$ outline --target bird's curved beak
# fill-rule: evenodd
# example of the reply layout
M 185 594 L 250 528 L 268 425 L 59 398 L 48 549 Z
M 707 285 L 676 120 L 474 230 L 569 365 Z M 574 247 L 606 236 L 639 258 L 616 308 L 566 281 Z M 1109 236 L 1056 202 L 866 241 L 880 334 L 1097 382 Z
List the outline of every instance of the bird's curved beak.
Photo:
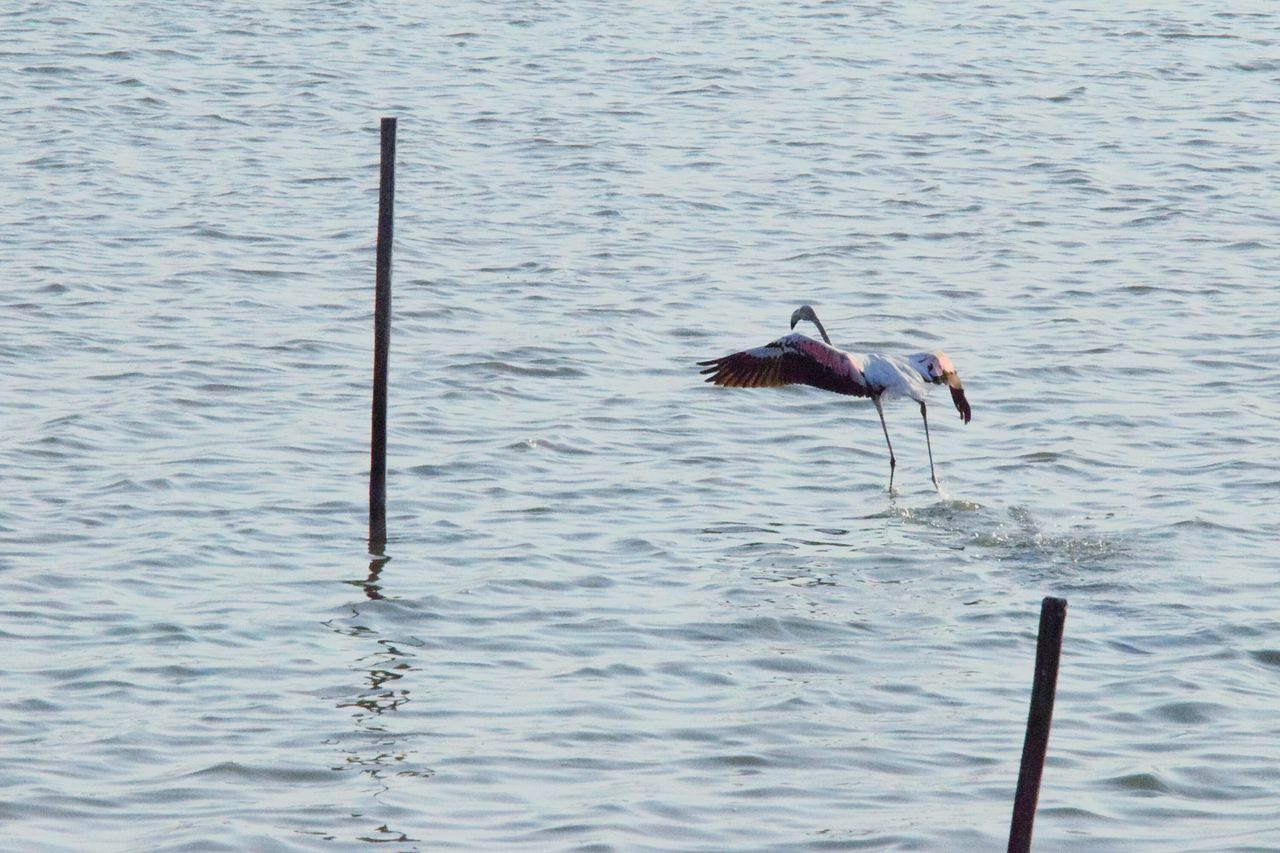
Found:
M 957 373 L 950 371 L 945 373 L 940 381 L 945 381 L 949 387 L 953 402 L 963 422 L 967 424 L 971 421 L 971 407 L 967 400 L 962 383 Z

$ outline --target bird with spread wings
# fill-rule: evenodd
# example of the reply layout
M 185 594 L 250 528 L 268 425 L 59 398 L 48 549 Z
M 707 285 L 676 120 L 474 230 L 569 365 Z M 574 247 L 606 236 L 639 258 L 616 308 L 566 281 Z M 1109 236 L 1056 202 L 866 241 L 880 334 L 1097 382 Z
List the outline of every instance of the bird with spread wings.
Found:
M 792 330 L 802 319 L 814 323 L 823 338 L 822 343 L 796 331 L 762 346 L 699 363 L 707 377 L 706 381 L 719 386 L 747 388 L 804 384 L 845 395 L 871 398 L 879 415 L 890 456 L 890 491 L 892 491 L 896 461 L 884 417 L 882 400 L 903 397 L 918 402 L 924 425 L 932 481 L 937 489 L 938 483 L 933 463 L 925 396 L 932 386 L 944 384 L 949 387 L 953 402 L 964 424 L 971 421 L 971 410 L 961 381 L 948 356 L 943 351 L 923 352 L 902 356 L 879 353 L 852 354 L 832 346 L 825 329 L 810 306 L 804 304 L 791 317 Z

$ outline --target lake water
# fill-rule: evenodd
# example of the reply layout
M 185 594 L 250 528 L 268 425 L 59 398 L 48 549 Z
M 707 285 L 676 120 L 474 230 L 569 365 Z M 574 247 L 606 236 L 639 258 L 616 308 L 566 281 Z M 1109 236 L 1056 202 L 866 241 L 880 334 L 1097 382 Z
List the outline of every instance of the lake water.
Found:
M 1007 837 L 1043 595 L 1070 600 L 1055 719 L 1036 828 L 1037 849 L 1064 851 L 1280 850 L 1280 287 L 1280 147 L 1280 9 L 1185 3 L 1125 12 L 1108 3 L 631 4 L 567 3 L 132 5 L 89 2 L 9 5 L 0 14 L 0 267 L 0 591 L 0 847 L 11 850 L 997 850 Z M 873 406 L 808 388 L 741 390 L 705 386 L 694 362 L 773 340 L 805 301 L 850 351 L 946 349 L 965 381 L 974 422 L 961 425 L 944 393 L 933 395 L 932 440 L 943 491 L 932 490 L 916 406 L 885 406 L 898 457 L 896 496 Z M 365 539 L 378 118 L 400 117 L 387 564 L 371 568 Z

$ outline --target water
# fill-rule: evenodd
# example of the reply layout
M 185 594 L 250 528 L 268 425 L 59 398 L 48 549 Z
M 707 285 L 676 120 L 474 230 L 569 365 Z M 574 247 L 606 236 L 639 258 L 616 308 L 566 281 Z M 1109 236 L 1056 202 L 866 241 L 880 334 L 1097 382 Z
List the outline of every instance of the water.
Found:
M 1042 595 L 1068 597 L 1067 641 L 1035 839 L 1044 850 L 1255 850 L 1280 848 L 1280 643 L 1277 287 L 1277 14 L 1185 4 L 1121 13 L 1108 4 L 767 4 L 763 7 L 530 3 L 125 7 L 92 2 L 9 6 L 0 18 L 0 165 L 7 201 L 0 221 L 1 631 L 7 662 L 0 677 L 0 847 L 16 850 L 499 850 L 998 849 L 1007 835 Z M 886 407 L 899 461 L 894 497 L 873 407 L 807 389 L 744 391 L 703 386 L 693 362 L 773 339 L 800 303 L 813 302 L 837 342 L 855 351 L 946 348 L 965 380 L 975 419 L 965 428 L 938 394 L 931 426 L 943 494 L 932 491 L 915 407 Z M 378 117 L 400 116 L 388 563 L 371 571 L 364 540 Z

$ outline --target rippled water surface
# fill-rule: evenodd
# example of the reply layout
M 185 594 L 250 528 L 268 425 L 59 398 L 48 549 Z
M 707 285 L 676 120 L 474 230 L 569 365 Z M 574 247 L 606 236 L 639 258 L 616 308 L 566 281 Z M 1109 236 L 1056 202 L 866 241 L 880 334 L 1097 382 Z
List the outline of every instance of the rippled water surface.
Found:
M 956 850 L 1001 849 L 1006 836 L 1028 702 L 1039 599 L 1070 600 L 1056 715 L 1035 835 L 1042 850 L 1244 851 L 1280 848 L 1280 381 L 1279 14 L 1273 5 L 1172 4 L 1125 12 L 1108 3 L 639 4 L 569 3 L 130 5 L 90 2 L 10 5 L 0 14 L 0 268 L 0 590 L 0 821 L 6 850 L 225 850 Z M 854 351 L 946 349 L 964 378 L 975 417 L 967 428 L 935 394 L 931 436 L 943 490 L 933 491 L 916 407 L 885 407 L 899 460 L 893 497 L 879 423 L 869 403 L 805 388 L 738 390 L 703 385 L 694 362 L 772 340 L 801 302 L 814 303 L 836 342 Z M 378 117 L 400 117 L 388 562 L 371 566 L 364 542 Z

